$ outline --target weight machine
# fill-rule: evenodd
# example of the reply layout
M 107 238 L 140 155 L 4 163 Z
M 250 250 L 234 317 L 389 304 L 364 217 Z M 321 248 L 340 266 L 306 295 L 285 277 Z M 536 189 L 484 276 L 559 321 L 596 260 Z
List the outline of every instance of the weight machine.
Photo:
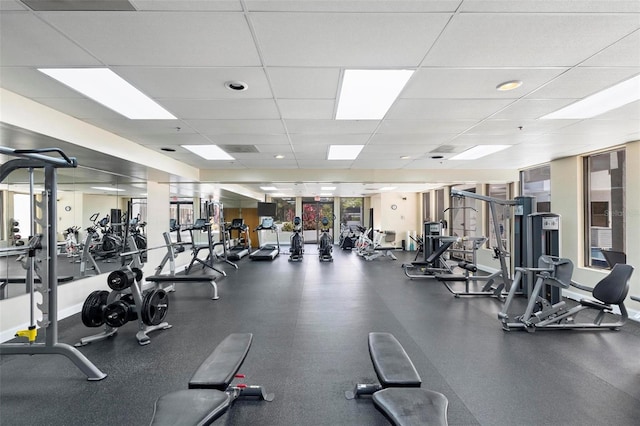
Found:
M 60 148 L 35 149 L 19 150 L 0 147 L 0 154 L 19 157 L 8 161 L 0 166 L 0 183 L 12 172 L 21 169 L 29 169 L 31 201 L 33 198 L 33 172 L 35 168 L 44 170 L 44 189 L 41 202 L 32 201 L 31 210 L 33 235 L 37 225 L 46 232 L 32 236 L 30 244 L 21 247 L 30 257 L 27 269 L 27 285 L 30 289 L 30 325 L 27 330 L 18 331 L 17 337 L 27 337 L 28 343 L 0 343 L 0 354 L 51 354 L 64 355 L 76 365 L 87 377 L 91 381 L 103 380 L 107 375 L 101 371 L 79 351 L 70 345 L 58 342 L 57 271 L 57 168 L 77 168 L 77 159 L 68 157 Z M 42 303 L 36 305 L 42 314 L 42 321 L 36 321 L 34 312 L 35 292 L 40 292 Z M 37 325 L 45 336 L 44 343 L 35 342 L 38 331 Z M 43 268 L 36 267 L 36 255 L 41 257 Z M 61 158 L 45 155 L 48 153 L 57 153 Z M 40 209 L 40 216 L 37 215 L 36 207 Z M 35 279 L 34 274 L 38 275 L 39 281 Z M 12 247 L 12 252 L 17 249 Z

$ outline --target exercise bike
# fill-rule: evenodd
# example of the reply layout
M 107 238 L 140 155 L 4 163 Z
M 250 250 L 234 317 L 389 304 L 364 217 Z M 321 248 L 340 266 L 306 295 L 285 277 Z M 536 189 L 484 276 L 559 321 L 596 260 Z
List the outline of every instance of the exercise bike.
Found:
M 321 236 L 319 240 L 318 246 L 319 254 L 319 260 L 322 262 L 332 262 L 333 260 L 332 254 L 333 246 L 333 242 L 331 237 L 329 233 L 330 230 L 329 225 L 329 221 L 327 217 L 323 217 L 321 221 L 322 225 L 321 232 Z
M 291 244 L 289 260 L 291 262 L 297 261 L 301 261 L 303 257 L 303 252 L 304 240 L 302 234 L 302 230 L 301 221 L 300 217 L 296 216 L 293 221 L 294 226 L 292 235 L 290 240 Z

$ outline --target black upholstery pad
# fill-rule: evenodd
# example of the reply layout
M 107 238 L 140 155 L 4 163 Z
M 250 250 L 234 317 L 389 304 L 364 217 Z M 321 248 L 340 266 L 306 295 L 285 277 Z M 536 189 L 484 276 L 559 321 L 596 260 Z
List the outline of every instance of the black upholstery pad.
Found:
M 230 404 L 230 397 L 227 393 L 216 390 L 208 389 L 197 389 L 193 390 L 183 390 L 170 393 L 161 397 L 156 401 L 153 418 L 151 422 L 151 426 L 203 425 L 209 425 L 226 411 Z
M 448 400 L 443 394 L 425 389 L 419 388 L 387 388 L 374 393 L 372 398 L 377 408 L 383 412 L 396 426 L 447 426 L 447 416 Z
M 226 390 L 240 367 L 244 361 L 251 345 L 253 335 L 250 333 L 234 333 L 226 337 L 214 350 L 211 354 L 200 366 L 194 374 L 189 383 L 189 389 L 198 389 L 196 388 L 209 389 Z
M 404 349 L 393 335 L 389 333 L 373 332 L 369 334 L 369 349 L 373 365 L 379 380 L 383 387 L 420 387 L 421 383 L 421 379 L 413 364 Z

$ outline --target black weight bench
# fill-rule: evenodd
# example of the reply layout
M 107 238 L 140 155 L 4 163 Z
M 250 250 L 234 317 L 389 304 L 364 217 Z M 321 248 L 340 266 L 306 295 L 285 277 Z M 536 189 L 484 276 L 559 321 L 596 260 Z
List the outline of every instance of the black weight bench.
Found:
M 206 275 L 154 275 L 145 278 L 147 281 L 159 284 L 160 283 L 173 283 L 196 282 L 209 282 L 212 287 L 212 294 L 211 299 L 215 300 L 219 299 L 217 285 L 214 276 Z
M 224 414 L 236 398 L 243 396 L 251 396 L 270 401 L 274 398 L 274 394 L 267 394 L 261 386 L 250 386 L 242 384 L 230 386 L 245 358 L 251 345 L 253 336 L 251 333 L 234 333 L 226 337 L 214 350 L 195 372 L 189 383 L 189 388 L 164 395 L 156 401 L 151 426 L 176 425 L 208 425 Z
M 446 415 L 448 404 L 447 398 L 440 393 L 421 388 L 421 379 L 411 360 L 397 339 L 390 333 L 371 332 L 368 337 L 369 352 L 379 383 L 367 384 L 357 384 L 354 390 L 345 392 L 345 398 L 352 399 L 367 395 L 373 395 L 374 405 L 395 425 L 447 425 Z

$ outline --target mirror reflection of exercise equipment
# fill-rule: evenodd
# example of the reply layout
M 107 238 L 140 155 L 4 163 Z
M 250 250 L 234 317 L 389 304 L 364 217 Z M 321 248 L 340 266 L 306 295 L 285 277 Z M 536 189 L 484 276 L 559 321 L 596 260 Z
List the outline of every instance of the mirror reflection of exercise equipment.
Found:
M 249 229 L 242 218 L 234 218 L 228 228 L 230 241 L 234 241 L 234 231 L 235 233 L 235 243 L 229 247 L 228 254 L 228 259 L 233 260 L 239 260 L 248 255 L 249 255 L 251 246 L 251 240 L 249 234 Z

